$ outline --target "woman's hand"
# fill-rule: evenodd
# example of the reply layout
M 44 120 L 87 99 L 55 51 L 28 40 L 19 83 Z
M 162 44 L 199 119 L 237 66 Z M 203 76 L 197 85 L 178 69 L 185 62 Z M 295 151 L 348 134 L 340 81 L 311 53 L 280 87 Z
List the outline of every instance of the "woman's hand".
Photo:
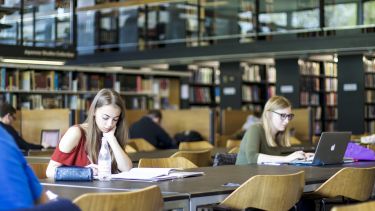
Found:
M 96 164 L 90 164 L 84 167 L 89 168 L 91 168 L 93 170 L 93 174 L 94 176 L 98 175 L 98 165 Z
M 110 145 L 111 145 L 111 143 L 115 140 L 116 140 L 115 134 L 116 128 L 115 126 L 113 129 L 106 133 L 103 133 L 103 137 L 107 140 Z
M 305 153 L 302 151 L 297 151 L 285 157 L 286 158 L 286 162 L 290 162 L 294 160 L 305 160 L 306 158 L 306 153 Z

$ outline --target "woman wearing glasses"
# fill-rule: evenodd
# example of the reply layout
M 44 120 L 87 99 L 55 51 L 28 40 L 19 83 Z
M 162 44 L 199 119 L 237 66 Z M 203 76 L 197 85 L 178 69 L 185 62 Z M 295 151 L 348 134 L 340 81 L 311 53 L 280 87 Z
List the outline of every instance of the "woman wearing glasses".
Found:
M 264 108 L 261 119 L 261 122 L 250 126 L 242 140 L 236 162 L 236 165 L 241 165 L 255 163 L 259 164 L 264 163 L 287 163 L 297 159 L 305 159 L 313 154 L 310 153 L 305 153 L 302 151 L 298 151 L 286 156 L 281 156 L 281 147 L 290 147 L 288 123 L 293 119 L 294 115 L 291 110 L 291 103 L 285 97 L 279 96 L 274 96 L 268 100 Z

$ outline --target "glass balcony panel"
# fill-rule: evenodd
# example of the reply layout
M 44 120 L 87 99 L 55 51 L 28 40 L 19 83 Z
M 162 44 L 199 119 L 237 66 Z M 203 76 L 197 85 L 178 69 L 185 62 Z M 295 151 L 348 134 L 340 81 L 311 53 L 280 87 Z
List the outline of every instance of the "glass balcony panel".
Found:
M 363 19 L 364 25 L 375 25 L 375 1 L 366 1 L 368 2 L 364 2 L 363 7 Z

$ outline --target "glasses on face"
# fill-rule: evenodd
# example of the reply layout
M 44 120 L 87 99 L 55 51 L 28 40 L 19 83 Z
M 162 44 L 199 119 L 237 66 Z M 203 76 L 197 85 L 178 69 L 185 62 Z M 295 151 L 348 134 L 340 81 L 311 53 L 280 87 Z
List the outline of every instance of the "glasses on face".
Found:
M 281 120 L 285 121 L 283 120 L 288 119 L 289 121 L 293 119 L 294 118 L 294 114 L 279 113 L 274 111 L 270 111 L 272 112 L 279 115 L 281 119 Z

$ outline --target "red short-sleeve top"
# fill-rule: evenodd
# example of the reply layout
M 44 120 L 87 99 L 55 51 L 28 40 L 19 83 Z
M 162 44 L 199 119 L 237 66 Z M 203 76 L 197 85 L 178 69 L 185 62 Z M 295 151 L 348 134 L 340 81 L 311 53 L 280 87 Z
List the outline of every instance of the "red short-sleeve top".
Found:
M 86 139 L 85 133 L 82 128 L 78 125 L 74 126 L 79 128 L 81 132 L 81 137 L 77 146 L 69 153 L 65 153 L 61 151 L 60 152 L 59 146 L 57 146 L 51 158 L 53 160 L 67 166 L 79 166 L 83 167 L 90 164 L 90 162 L 88 158 L 88 155 L 85 149 L 85 145 Z

